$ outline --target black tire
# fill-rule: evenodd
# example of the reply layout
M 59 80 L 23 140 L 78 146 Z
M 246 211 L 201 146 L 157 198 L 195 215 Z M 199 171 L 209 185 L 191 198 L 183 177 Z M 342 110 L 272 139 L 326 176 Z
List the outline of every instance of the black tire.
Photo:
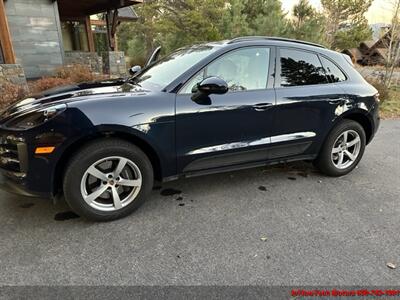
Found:
M 324 175 L 335 177 L 339 177 L 347 174 L 351 172 L 358 164 L 362 158 L 365 150 L 366 142 L 366 136 L 365 131 L 362 126 L 358 123 L 354 121 L 350 120 L 344 120 L 334 127 L 326 139 L 322 148 L 316 160 L 315 159 L 314 164 Z M 359 136 L 361 141 L 359 153 L 357 157 L 354 161 L 349 167 L 342 169 L 336 167 L 332 159 L 332 151 L 335 142 L 344 132 L 350 130 L 357 132 Z
M 64 176 L 63 186 L 65 199 L 74 212 L 87 219 L 94 221 L 110 221 L 125 217 L 140 207 L 144 202 L 152 190 L 154 178 L 152 165 L 147 156 L 136 146 L 128 142 L 119 139 L 111 138 L 103 138 L 105 139 L 96 140 L 84 146 L 72 157 L 67 166 Z M 88 168 L 98 161 L 108 157 L 114 157 L 116 156 L 128 159 L 136 165 L 140 171 L 142 179 L 140 190 L 132 202 L 117 210 L 111 211 L 105 211 L 93 208 L 85 201 L 81 191 L 81 182 Z

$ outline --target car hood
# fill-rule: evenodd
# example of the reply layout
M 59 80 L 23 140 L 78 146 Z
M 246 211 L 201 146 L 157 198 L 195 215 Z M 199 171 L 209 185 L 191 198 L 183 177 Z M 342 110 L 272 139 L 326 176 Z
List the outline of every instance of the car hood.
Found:
M 143 95 L 151 92 L 142 88 L 138 85 L 132 84 L 120 79 L 116 80 L 98 81 L 58 87 L 47 90 L 20 101 L 9 107 L 1 113 L 0 119 L 4 120 L 16 115 L 27 112 L 58 104 L 67 104 L 71 102 L 86 100 L 89 98 L 109 98 L 110 95 L 129 93 L 133 95 Z

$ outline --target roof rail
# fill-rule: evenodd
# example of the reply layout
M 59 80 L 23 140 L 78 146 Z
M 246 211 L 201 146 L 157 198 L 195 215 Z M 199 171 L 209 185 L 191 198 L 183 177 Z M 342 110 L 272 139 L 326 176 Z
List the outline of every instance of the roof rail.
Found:
M 307 45 L 314 46 L 322 48 L 327 48 L 324 46 L 319 44 L 303 41 L 292 39 L 278 37 L 258 36 L 243 36 L 245 37 L 241 37 L 235 38 L 229 41 L 228 44 L 232 44 L 238 42 L 256 40 L 263 40 L 280 41 L 296 43 Z

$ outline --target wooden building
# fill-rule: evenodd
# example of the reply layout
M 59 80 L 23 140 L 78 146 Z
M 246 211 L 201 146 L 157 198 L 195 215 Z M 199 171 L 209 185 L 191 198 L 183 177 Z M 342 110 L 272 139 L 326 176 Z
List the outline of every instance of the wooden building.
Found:
M 360 43 L 359 48 L 346 49 L 341 52 L 350 56 L 355 63 L 362 65 L 384 65 L 387 59 L 388 51 L 388 47 L 390 40 L 391 30 L 390 32 L 390 28 L 381 38 L 375 41 L 367 41 Z M 400 65 L 400 62 L 397 63 Z
M 136 16 L 131 6 L 144 2 L 141 0 L 36 0 L 0 0 L 0 64 L 17 64 L 23 67 L 27 78 L 36 78 L 51 74 L 54 69 L 67 62 L 71 52 L 91 53 L 96 54 L 96 45 L 93 31 L 97 25 L 104 28 L 107 43 L 106 50 L 113 52 L 116 48 L 115 35 L 118 24 L 125 20 L 134 20 Z M 91 21 L 90 15 L 105 15 L 104 21 L 101 17 Z

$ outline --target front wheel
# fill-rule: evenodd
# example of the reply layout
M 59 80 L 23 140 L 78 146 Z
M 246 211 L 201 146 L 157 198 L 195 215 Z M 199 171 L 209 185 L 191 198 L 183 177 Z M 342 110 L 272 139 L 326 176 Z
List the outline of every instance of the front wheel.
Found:
M 137 147 L 127 142 L 117 139 L 103 139 L 91 143 L 79 151 L 70 161 L 64 176 L 64 193 L 66 201 L 77 214 L 91 220 L 98 221 L 108 221 L 121 218 L 131 213 L 139 207 L 145 200 L 151 191 L 153 184 L 153 171 L 151 163 L 145 154 Z
M 318 157 L 315 162 L 315 165 L 319 168 L 321 172 L 329 176 L 339 177 L 347 174 L 353 170 L 359 163 L 364 153 L 366 142 L 366 136 L 363 127 L 357 122 L 350 120 L 344 120 L 334 128 L 327 138 Z

